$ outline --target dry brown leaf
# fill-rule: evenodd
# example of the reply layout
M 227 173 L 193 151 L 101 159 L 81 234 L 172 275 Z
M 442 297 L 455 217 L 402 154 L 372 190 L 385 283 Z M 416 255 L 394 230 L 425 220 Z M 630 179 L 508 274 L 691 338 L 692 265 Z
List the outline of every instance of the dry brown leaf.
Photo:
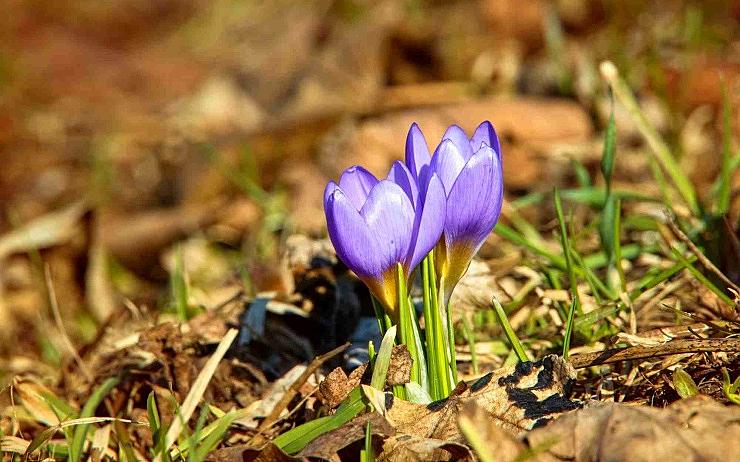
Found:
M 437 439 L 406 435 L 398 435 L 387 439 L 383 445 L 383 451 L 375 457 L 378 462 L 397 462 L 401 461 L 408 462 L 453 461 L 470 461 L 474 460 L 473 455 L 469 448 L 461 444 Z
M 61 421 L 43 395 L 53 396 L 53 394 L 49 389 L 42 385 L 31 381 L 20 381 L 14 385 L 15 391 L 18 395 L 23 406 L 29 413 L 36 420 L 50 426 L 58 425 Z
M 261 449 L 244 446 L 238 446 L 228 447 L 216 450 L 207 455 L 206 462 L 296 462 L 302 460 L 288 455 L 272 443 L 268 443 L 265 447 Z
M 512 462 L 518 460 L 528 453 L 529 449 L 526 445 L 516 438 L 516 436 L 491 419 L 491 415 L 482 407 L 471 401 L 464 408 L 459 419 L 461 430 L 464 424 L 475 431 L 483 442 L 487 443 L 483 449 L 489 451 L 490 457 L 499 462 Z M 550 462 L 558 460 L 548 454 L 535 454 L 525 459 L 531 462 Z
M 664 409 L 615 403 L 595 403 L 588 407 L 564 416 L 548 426 L 528 433 L 525 438 L 530 447 L 546 446 L 549 453 L 561 460 L 584 462 L 599 461 L 604 462 L 632 460 L 651 461 L 679 460 L 686 461 L 725 461 L 740 453 L 740 440 L 736 437 L 740 432 L 740 406 L 725 406 L 705 396 L 698 396 L 690 399 L 681 400 Z
M 341 427 L 317 438 L 305 447 L 297 456 L 301 457 L 334 460 L 338 457 L 341 460 L 359 460 L 359 447 L 354 451 L 349 451 L 348 447 L 364 439 L 367 426 L 369 423 L 373 440 L 373 445 L 376 449 L 376 455 L 381 446 L 382 441 L 395 434 L 395 428 L 383 417 L 375 412 L 357 417 Z
M 578 408 L 579 404 L 569 400 L 566 396 L 569 384 L 575 377 L 575 370 L 558 356 L 550 355 L 537 362 L 521 363 L 516 366 L 505 367 L 484 376 L 470 385 L 466 385 L 462 382 L 449 398 L 425 406 L 395 399 L 388 407 L 388 417 L 396 426 L 400 433 L 455 442 L 462 442 L 463 438 L 459 431 L 457 420 L 462 409 L 470 402 L 474 402 L 486 410 L 499 424 L 513 432 L 521 432 L 543 424 L 562 413 Z

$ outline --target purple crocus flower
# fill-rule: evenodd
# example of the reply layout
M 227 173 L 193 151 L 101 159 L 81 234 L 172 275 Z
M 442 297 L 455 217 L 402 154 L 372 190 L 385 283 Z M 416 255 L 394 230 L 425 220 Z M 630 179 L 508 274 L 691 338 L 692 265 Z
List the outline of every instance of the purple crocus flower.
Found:
M 329 235 L 338 256 L 368 287 L 373 295 L 381 302 L 392 317 L 397 318 L 398 287 L 396 283 L 398 263 L 402 268 L 406 279 L 420 262 L 439 241 L 445 221 L 446 197 L 441 179 L 435 174 L 428 175 L 425 181 L 419 182 L 402 162 L 396 161 L 386 179 L 379 180 L 361 166 L 350 167 L 341 176 L 338 184 L 329 181 L 324 194 L 324 205 Z
M 430 175 L 438 175 L 445 187 L 447 203 L 443 237 L 435 249 L 435 263 L 446 303 L 458 281 L 462 277 L 474 255 L 494 228 L 501 211 L 503 195 L 503 179 L 500 144 L 491 122 L 485 121 L 479 125 L 470 139 L 458 125 L 453 125 L 448 128 L 434 154 L 430 158 L 428 145 L 418 125 L 414 122 L 409 131 L 406 144 L 406 164 L 416 180 L 422 182 Z

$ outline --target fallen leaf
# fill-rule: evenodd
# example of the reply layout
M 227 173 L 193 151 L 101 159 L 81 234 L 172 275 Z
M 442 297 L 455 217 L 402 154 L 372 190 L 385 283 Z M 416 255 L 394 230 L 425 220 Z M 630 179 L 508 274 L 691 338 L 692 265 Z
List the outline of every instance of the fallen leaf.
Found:
M 635 460 L 648 461 L 682 460 L 689 461 L 726 461 L 731 454 L 740 454 L 740 439 L 735 437 L 740 431 L 740 406 L 725 406 L 705 396 L 681 400 L 664 409 L 642 406 L 634 406 L 618 403 L 594 403 L 581 410 L 566 415 L 547 426 L 528 433 L 525 438 L 531 448 L 544 444 L 549 447 L 548 452 L 559 459 L 578 462 Z
M 409 435 L 399 435 L 387 439 L 383 445 L 383 451 L 375 458 L 379 462 L 393 462 L 397 461 L 412 462 L 445 461 L 470 461 L 474 460 L 473 455 L 469 448 L 461 444 L 443 440 Z
M 395 424 L 399 432 L 415 436 L 458 442 L 464 441 L 457 424 L 458 416 L 466 404 L 474 402 L 486 410 L 492 419 L 505 428 L 515 433 L 519 433 L 545 423 L 563 413 L 581 407 L 578 403 L 568 400 L 567 395 L 570 383 L 575 377 L 575 370 L 558 356 L 550 355 L 537 362 L 520 363 L 515 366 L 505 367 L 485 375 L 469 385 L 462 382 L 449 398 L 425 406 L 396 399 L 387 405 L 388 419 Z
M 376 413 L 369 413 L 351 420 L 341 427 L 317 438 L 304 448 L 298 455 L 299 457 L 314 458 L 329 460 L 359 460 L 359 449 L 355 455 L 346 450 L 350 446 L 365 439 L 366 426 L 369 424 L 374 445 L 379 449 L 383 440 L 395 434 L 395 429 L 384 417 Z

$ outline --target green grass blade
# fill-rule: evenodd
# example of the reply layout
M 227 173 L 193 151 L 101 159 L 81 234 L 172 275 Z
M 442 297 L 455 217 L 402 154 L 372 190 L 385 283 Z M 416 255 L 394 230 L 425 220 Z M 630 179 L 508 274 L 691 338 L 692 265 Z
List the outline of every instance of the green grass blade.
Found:
M 731 196 L 731 182 L 732 168 L 731 164 L 732 134 L 730 98 L 728 94 L 727 83 L 722 81 L 722 120 L 723 124 L 722 137 L 722 162 L 716 200 L 717 206 L 716 215 L 721 216 L 726 214 L 730 208 Z
M 614 242 L 619 238 L 615 236 L 617 229 L 616 223 L 618 219 L 617 199 L 613 195 L 609 195 L 604 207 L 601 211 L 599 226 L 599 233 L 601 241 L 601 245 L 607 257 L 609 266 L 615 262 L 615 249 Z
M 567 320 L 565 324 L 565 331 L 563 341 L 563 346 L 562 355 L 564 360 L 567 360 L 569 356 L 570 343 L 572 334 L 576 308 L 576 301 L 574 298 L 571 303 L 569 308 Z
M 600 70 L 602 75 L 610 85 L 614 93 L 626 109 L 638 129 L 646 140 L 655 158 L 666 172 L 688 206 L 694 216 L 701 218 L 702 211 L 693 186 L 688 178 L 681 169 L 678 163 L 671 153 L 669 148 L 655 129 L 649 122 L 639 106 L 632 91 L 627 84 L 620 76 L 615 66 L 610 62 L 601 62 Z
M 672 378 L 673 385 L 676 391 L 682 399 L 689 398 L 695 396 L 699 393 L 698 387 L 690 375 L 679 366 L 674 372 Z
M 590 174 L 585 166 L 581 162 L 576 159 L 571 159 L 571 166 L 575 174 L 576 180 L 580 187 L 587 188 L 592 187 L 592 182 Z
M 122 423 L 117 421 L 113 426 L 118 441 L 119 453 L 120 454 L 119 459 L 124 462 L 138 462 L 138 459 L 134 451 L 127 429 Z
M 499 301 L 494 297 L 492 301 L 494 307 L 494 311 L 507 339 L 511 345 L 512 348 L 521 362 L 528 362 L 529 359 L 515 332 L 514 331 L 509 322 L 505 312 Z
M 79 415 L 79 418 L 92 417 L 95 411 L 102 401 L 120 381 L 120 377 L 113 377 L 106 380 L 103 384 L 98 387 L 88 399 Z M 84 445 L 90 425 L 84 424 L 76 427 L 74 432 L 72 441 L 70 447 L 70 451 L 69 462 L 80 462 Z
M 555 266 L 561 269 L 565 269 L 565 262 L 561 257 L 551 253 L 549 251 L 525 238 L 513 229 L 500 222 L 495 227 L 494 232 L 501 237 L 519 246 L 526 248 L 536 254 L 546 259 Z
M 236 411 L 230 411 L 208 426 L 201 432 L 202 436 L 201 441 L 193 452 L 192 459 L 197 462 L 205 460 L 207 455 L 212 452 L 223 439 L 233 423 L 241 414 Z
M 470 447 L 474 450 L 477 455 L 480 462 L 494 462 L 497 460 L 494 454 L 494 445 L 492 441 L 488 441 L 471 417 L 466 414 L 462 414 L 459 418 L 458 423 L 460 429 Z
M 309 443 L 319 436 L 340 427 L 363 411 L 366 407 L 360 387 L 356 387 L 349 395 L 332 416 L 322 417 L 308 422 L 284 433 L 273 440 L 273 443 L 288 454 L 294 454 L 298 452 Z
M 372 443 L 372 432 L 371 423 L 367 422 L 365 430 L 364 448 L 361 450 L 360 457 L 361 462 L 374 462 L 375 458 Z
M 182 249 L 178 244 L 175 256 L 175 267 L 170 276 L 170 282 L 172 294 L 172 297 L 176 312 L 180 321 L 187 321 L 188 317 L 188 285 L 186 279 L 183 258 Z
M 580 313 L 580 297 L 578 293 L 576 276 L 573 264 L 571 260 L 571 246 L 569 241 L 567 229 L 564 217 L 560 195 L 558 189 L 555 189 L 554 196 L 555 205 L 560 231 L 561 246 L 562 246 L 565 263 L 565 269 L 569 279 L 571 295 L 576 304 L 576 308 Z
M 163 447 L 166 433 L 163 428 L 162 428 L 158 409 L 156 401 L 155 393 L 151 391 L 147 399 L 147 414 L 151 432 L 152 432 L 153 446 L 152 450 L 154 456 L 166 450 L 167 449 Z
M 466 316 L 463 316 L 463 330 L 465 338 L 468 343 L 471 355 L 471 360 L 473 372 L 475 375 L 479 374 L 479 370 L 476 351 L 476 344 L 475 335 L 471 325 L 469 321 Z
M 684 264 L 687 270 L 702 284 L 708 289 L 714 293 L 724 302 L 730 306 L 734 306 L 733 300 L 708 279 L 680 252 L 673 247 L 671 250 L 674 257 Z
M 397 326 L 392 326 L 385 334 L 382 340 L 381 345 L 376 356 L 371 381 L 371 386 L 381 391 L 384 389 L 386 380 L 387 372 L 390 364 L 391 356 L 396 337 Z
M 607 187 L 607 191 L 611 193 L 611 184 L 615 161 L 616 147 L 616 128 L 614 112 L 613 99 L 612 102 L 610 117 L 608 121 L 604 138 L 604 143 L 600 167 Z

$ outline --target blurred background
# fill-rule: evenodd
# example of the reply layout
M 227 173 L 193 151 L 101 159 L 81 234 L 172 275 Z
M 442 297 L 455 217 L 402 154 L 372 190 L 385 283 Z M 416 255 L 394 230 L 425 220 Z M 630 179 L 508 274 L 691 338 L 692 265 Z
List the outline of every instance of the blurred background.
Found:
M 501 0 L 450 1 L 394 0 L 239 1 L 235 0 L 67 0 L 6 0 L 0 20 L 0 358 L 2 376 L 38 366 L 58 367 L 67 348 L 57 328 L 61 324 L 75 346 L 91 342 L 114 319 L 140 320 L 155 312 L 178 317 L 178 296 L 194 315 L 219 305 L 242 289 L 249 295 L 272 290 L 303 310 L 312 307 L 294 300 L 296 261 L 285 255 L 286 244 L 297 233 L 317 238 L 326 235 L 321 201 L 324 184 L 352 164 L 363 164 L 379 176 L 402 154 L 409 123 L 417 120 L 433 147 L 448 124 L 459 123 L 469 131 L 484 119 L 492 120 L 502 139 L 507 200 L 575 184 L 580 171 L 597 178 L 605 124 L 610 108 L 609 93 L 598 72 L 601 60 L 612 60 L 635 92 L 650 121 L 668 141 L 701 195 L 707 192 L 720 167 L 722 81 L 726 85 L 732 109 L 731 125 L 736 137 L 740 126 L 740 3 L 731 1 Z M 619 149 L 615 182 L 645 193 L 658 194 L 645 154 L 646 146 L 625 112 L 617 106 Z M 536 225 L 546 225 L 553 215 L 535 207 L 523 213 Z M 188 291 L 177 290 L 182 279 Z

